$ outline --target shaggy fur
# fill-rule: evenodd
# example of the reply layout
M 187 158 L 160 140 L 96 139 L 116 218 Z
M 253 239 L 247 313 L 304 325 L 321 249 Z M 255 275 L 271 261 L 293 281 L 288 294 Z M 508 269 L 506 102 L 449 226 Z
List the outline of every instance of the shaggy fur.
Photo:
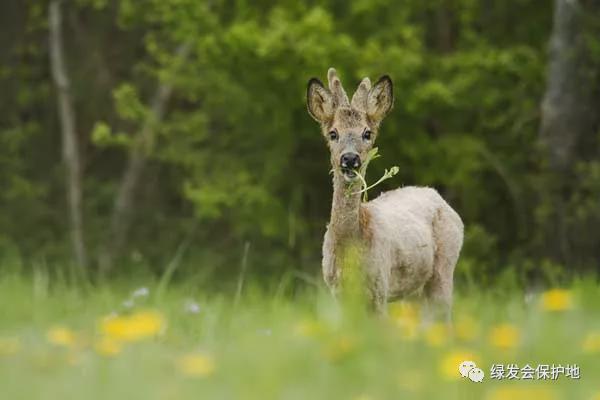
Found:
M 425 187 L 405 187 L 388 192 L 369 202 L 362 204 L 360 195 L 355 193 L 359 186 L 357 182 L 345 176 L 340 166 L 340 156 L 350 152 L 356 154 L 363 160 L 372 147 L 381 120 L 391 108 L 393 102 L 392 85 L 390 78 L 383 77 L 372 88 L 367 77 L 362 81 L 350 105 L 335 70 L 329 69 L 329 91 L 318 79 L 312 79 L 309 83 L 307 100 L 309 112 L 320 123 L 331 150 L 334 189 L 330 222 L 323 242 L 323 273 L 325 281 L 335 295 L 339 290 L 342 271 L 341 259 L 349 245 L 359 245 L 363 256 L 362 263 L 365 269 L 366 285 L 373 307 L 384 313 L 387 301 L 422 292 L 428 301 L 439 308 L 449 318 L 452 301 L 453 274 L 463 241 L 463 224 L 459 216 L 434 189 Z M 366 130 L 372 133 L 369 140 L 365 134 Z

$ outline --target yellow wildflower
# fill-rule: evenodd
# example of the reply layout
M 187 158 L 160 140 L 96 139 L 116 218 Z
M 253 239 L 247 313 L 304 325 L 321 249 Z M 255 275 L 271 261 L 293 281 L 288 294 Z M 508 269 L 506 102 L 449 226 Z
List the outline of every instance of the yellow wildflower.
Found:
M 294 328 L 294 334 L 298 336 L 307 337 L 313 337 L 321 335 L 324 331 L 323 326 L 318 321 L 314 320 L 305 319 L 296 324 Z
M 543 293 L 541 299 L 541 306 L 543 310 L 550 311 L 564 311 L 573 308 L 573 300 L 571 292 L 567 290 L 561 289 L 552 289 Z
M 541 386 L 503 386 L 501 387 L 497 387 L 488 392 L 488 395 L 484 398 L 487 400 L 525 400 L 536 399 L 553 400 L 558 398 L 554 390 L 550 388 Z
M 101 321 L 100 328 L 101 332 L 106 336 L 115 340 L 133 342 L 157 335 L 165 328 L 166 324 L 164 318 L 160 313 L 153 311 L 142 311 L 129 316 L 122 316 L 110 317 Z
M 354 338 L 347 336 L 343 335 L 330 342 L 328 346 L 324 349 L 324 353 L 327 358 L 331 361 L 338 361 L 353 351 L 356 347 L 356 341 Z
M 425 332 L 425 339 L 428 345 L 435 347 L 440 347 L 447 343 L 450 333 L 448 327 L 444 324 L 439 323 L 435 323 L 429 326 Z
M 459 365 L 465 360 L 476 362 L 474 363 L 479 364 L 479 357 L 467 350 L 456 349 L 450 352 L 445 355 L 442 359 L 439 365 L 439 371 L 441 376 L 447 379 L 451 380 L 460 379 Z
M 600 400 L 600 391 L 592 395 L 591 400 Z
M 582 350 L 587 353 L 595 353 L 600 352 L 600 332 L 592 332 L 587 335 L 582 344 Z
M 390 304 L 388 309 L 390 317 L 395 320 L 402 320 L 406 319 L 417 320 L 419 319 L 419 310 L 416 304 L 409 302 L 397 302 Z
M 50 329 L 47 334 L 47 338 L 49 342 L 53 344 L 58 346 L 71 347 L 75 346 L 77 340 L 74 332 L 69 329 L 65 327 L 61 327 L 57 326 Z
M 480 328 L 477 322 L 471 316 L 467 315 L 463 315 L 458 317 L 454 326 L 456 337 L 461 340 L 468 341 L 472 341 L 478 337 L 480 332 Z
M 177 366 L 182 373 L 189 376 L 200 377 L 205 377 L 209 376 L 213 374 L 215 370 L 215 364 L 213 358 L 207 355 L 197 354 L 182 356 L 177 362 Z
M 392 303 L 389 308 L 389 313 L 390 317 L 400 330 L 402 339 L 411 341 L 417 339 L 420 319 L 419 310 L 417 306 L 414 303 L 402 302 L 400 303 Z
M 94 343 L 94 347 L 95 351 L 99 354 L 108 357 L 112 357 L 118 355 L 122 351 L 122 347 L 121 343 L 115 340 L 108 337 L 102 337 Z
M 496 326 L 491 329 L 489 336 L 489 341 L 492 346 L 497 347 L 503 349 L 508 349 L 516 347 L 520 341 L 520 333 L 517 328 L 510 324 L 502 324 Z
M 15 354 L 20 351 L 21 347 L 20 339 L 16 338 L 0 338 L 0 356 L 7 356 Z

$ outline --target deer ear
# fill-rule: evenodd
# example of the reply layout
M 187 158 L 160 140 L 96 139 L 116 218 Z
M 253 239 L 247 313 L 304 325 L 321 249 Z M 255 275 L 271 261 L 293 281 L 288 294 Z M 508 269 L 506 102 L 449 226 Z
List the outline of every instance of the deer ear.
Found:
M 321 81 L 316 78 L 309 79 L 307 90 L 307 106 L 309 114 L 317 121 L 321 123 L 332 118 L 334 113 L 334 98 L 330 91 L 326 88 Z
M 367 97 L 367 104 L 366 111 L 369 118 L 379 123 L 391 109 L 393 105 L 393 86 L 391 78 L 385 75 L 380 78 L 370 90 Z

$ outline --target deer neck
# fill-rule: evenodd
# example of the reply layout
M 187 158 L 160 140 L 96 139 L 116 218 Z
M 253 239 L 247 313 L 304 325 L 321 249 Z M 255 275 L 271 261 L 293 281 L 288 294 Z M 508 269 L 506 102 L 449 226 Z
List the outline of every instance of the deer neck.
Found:
M 333 178 L 333 184 L 334 188 L 331 214 L 329 228 L 332 232 L 336 243 L 341 244 L 356 241 L 360 238 L 360 220 L 361 194 L 355 193 L 360 190 L 360 185 L 357 181 L 350 184 L 346 182 L 341 174 L 336 172 Z

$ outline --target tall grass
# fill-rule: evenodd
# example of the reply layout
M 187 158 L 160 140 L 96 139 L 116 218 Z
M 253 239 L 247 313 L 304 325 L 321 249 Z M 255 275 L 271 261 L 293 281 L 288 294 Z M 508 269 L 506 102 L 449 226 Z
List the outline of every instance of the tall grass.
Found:
M 353 302 L 335 303 L 326 291 L 311 285 L 293 296 L 261 289 L 247 277 L 236 303 L 235 289 L 228 293 L 204 292 L 192 282 L 173 282 L 165 286 L 152 281 L 130 283 L 125 281 L 85 288 L 51 279 L 47 273 L 25 277 L 15 274 L 0 277 L 0 392 L 5 399 L 388 399 L 408 398 L 479 399 L 525 398 L 556 399 L 590 399 L 600 393 L 597 377 L 600 372 L 600 286 L 591 279 L 580 280 L 564 290 L 526 295 L 519 291 L 457 293 L 452 332 L 438 324 L 422 326 L 417 305 L 410 303 L 393 304 L 387 317 L 374 316 Z M 555 380 L 496 380 L 489 377 L 491 365 L 578 364 L 580 380 L 562 376 Z M 459 377 L 458 363 L 472 358 L 487 375 L 481 384 Z M 107 336 L 106 323 L 127 329 L 140 329 L 140 335 L 133 340 Z M 140 287 L 147 287 L 148 295 L 135 296 L 131 294 Z M 102 348 L 103 340 L 110 340 L 116 347 Z M 139 315 L 137 326 L 127 318 Z M 158 322 L 147 315 L 158 315 Z

